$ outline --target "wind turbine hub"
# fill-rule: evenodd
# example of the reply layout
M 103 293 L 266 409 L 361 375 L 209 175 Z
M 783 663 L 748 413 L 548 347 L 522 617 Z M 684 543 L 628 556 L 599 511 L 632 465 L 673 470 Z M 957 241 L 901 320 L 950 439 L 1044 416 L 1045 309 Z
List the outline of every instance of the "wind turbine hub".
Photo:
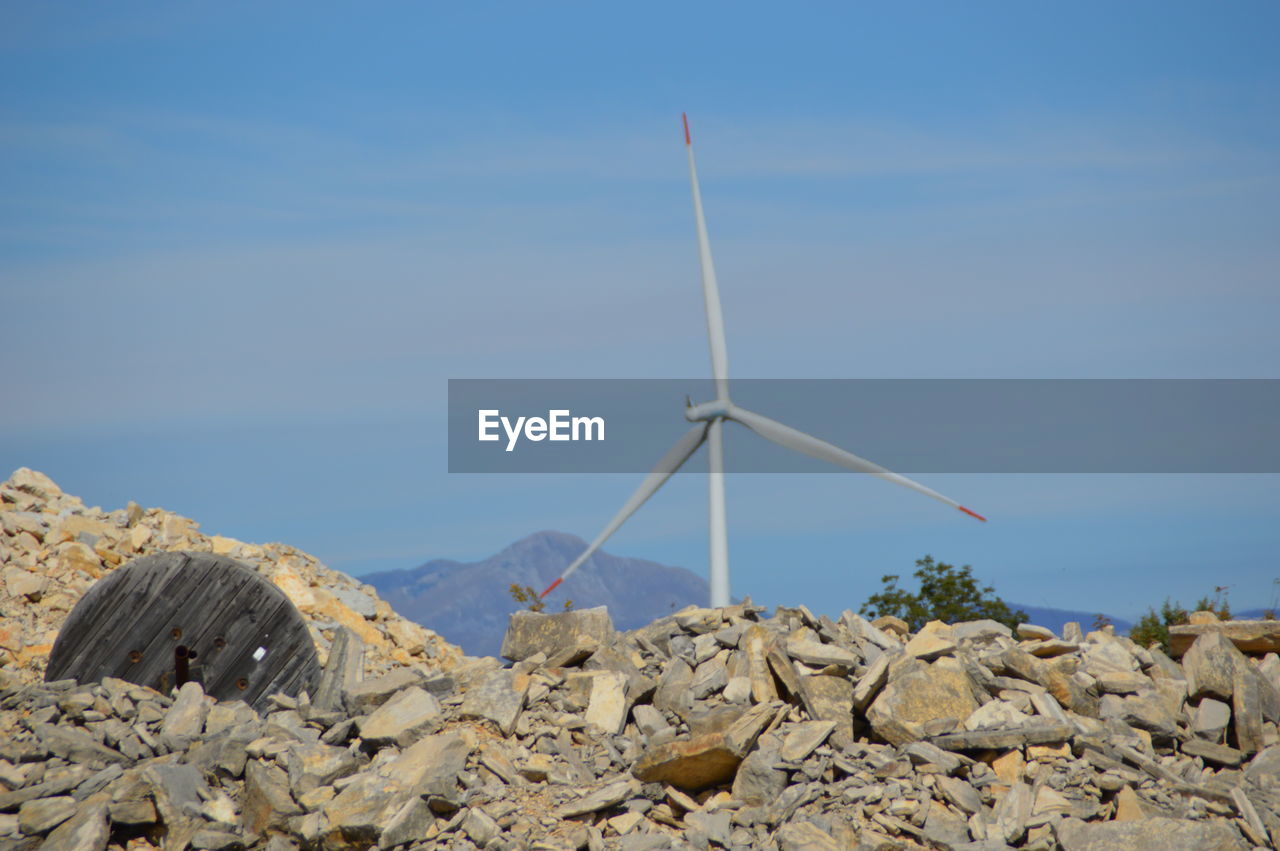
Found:
M 710 402 L 687 406 L 685 410 L 685 418 L 691 422 L 700 422 L 723 418 L 729 416 L 732 405 L 726 400 L 714 400 Z

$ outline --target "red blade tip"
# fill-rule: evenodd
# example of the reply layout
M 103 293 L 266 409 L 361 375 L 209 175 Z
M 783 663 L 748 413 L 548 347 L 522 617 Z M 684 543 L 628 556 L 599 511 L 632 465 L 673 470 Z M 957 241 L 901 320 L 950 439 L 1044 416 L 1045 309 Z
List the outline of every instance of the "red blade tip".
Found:
M 560 585 L 563 580 L 563 577 L 557 579 L 552 583 L 539 595 L 540 599 L 545 597 L 553 591 L 556 587 Z
M 682 112 L 682 119 L 684 130 L 686 145 L 691 145 L 691 138 L 686 114 Z
M 975 518 L 983 522 L 987 522 L 987 519 L 981 515 L 963 506 L 958 506 L 959 510 L 966 514 Z

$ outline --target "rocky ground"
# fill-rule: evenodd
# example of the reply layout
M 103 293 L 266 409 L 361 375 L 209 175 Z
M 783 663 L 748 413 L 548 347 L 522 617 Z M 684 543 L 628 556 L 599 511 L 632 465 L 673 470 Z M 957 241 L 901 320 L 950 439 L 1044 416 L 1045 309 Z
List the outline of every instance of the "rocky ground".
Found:
M 929 624 L 914 635 L 892 617 L 871 623 L 849 611 L 834 621 L 799 608 L 689 609 L 629 633 L 617 633 L 603 609 L 514 616 L 499 659 L 466 657 L 439 637 L 400 618 L 368 588 L 285 545 L 252 545 L 200 534 L 194 522 L 157 509 L 90 509 L 39 474 L 22 469 L 0 487 L 0 847 L 61 849 L 412 848 L 906 848 L 1227 849 L 1275 846 L 1280 836 L 1280 634 L 1268 625 L 1226 628 L 1203 616 L 1174 643 L 1188 647 L 1179 662 L 1107 631 L 1008 629 L 998 623 Z M 93 580 L 137 555 L 164 550 L 213 550 L 252 565 L 286 592 L 304 614 L 326 667 L 316 695 L 275 696 L 264 715 L 237 701 L 214 701 L 193 681 L 166 695 L 123 680 L 42 682 L 43 665 L 62 620 Z

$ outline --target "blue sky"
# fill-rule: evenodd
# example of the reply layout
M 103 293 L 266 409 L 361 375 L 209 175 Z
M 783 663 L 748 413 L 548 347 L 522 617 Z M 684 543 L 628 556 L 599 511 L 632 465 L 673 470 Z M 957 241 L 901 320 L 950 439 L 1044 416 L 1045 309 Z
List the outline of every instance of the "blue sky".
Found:
M 91 503 L 116 508 L 130 499 L 196 516 L 207 532 L 297 544 L 348 572 L 413 565 L 431 557 L 479 558 L 538 528 L 594 535 L 636 484 L 636 476 L 522 477 L 446 474 L 445 380 L 464 377 L 687 377 L 710 371 L 678 114 L 690 112 L 724 303 L 731 369 L 739 377 L 1276 377 L 1280 304 L 1280 124 L 1275 4 L 1239 3 L 808 5 L 800 9 L 750 4 L 543 5 L 489 4 L 6 4 L 0 54 L 0 323 L 5 383 L 0 413 L 0 467 L 36 466 Z M 1187 601 L 1226 583 L 1237 607 L 1271 602 L 1279 537 L 1277 476 L 919 476 L 993 518 L 985 527 L 878 482 L 838 476 L 738 476 L 728 483 L 734 593 L 834 610 L 856 604 L 923 554 L 965 564 L 1012 600 L 1133 614 L 1169 595 Z M 705 482 L 692 475 L 675 480 L 610 543 L 610 550 L 705 570 Z

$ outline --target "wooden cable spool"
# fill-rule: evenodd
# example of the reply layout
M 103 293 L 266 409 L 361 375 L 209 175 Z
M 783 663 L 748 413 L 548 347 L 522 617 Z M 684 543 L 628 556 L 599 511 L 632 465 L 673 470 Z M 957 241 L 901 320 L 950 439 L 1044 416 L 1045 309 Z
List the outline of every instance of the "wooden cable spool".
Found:
M 169 552 L 144 556 L 114 571 L 93 585 L 68 616 L 52 648 L 45 676 L 46 681 L 71 678 L 83 683 L 115 677 L 166 692 L 190 680 L 200 681 L 206 693 L 223 700 L 243 700 L 261 711 L 269 695 L 279 692 L 292 695 L 315 688 L 321 671 L 306 622 L 284 593 L 252 569 L 232 559 L 207 553 Z

